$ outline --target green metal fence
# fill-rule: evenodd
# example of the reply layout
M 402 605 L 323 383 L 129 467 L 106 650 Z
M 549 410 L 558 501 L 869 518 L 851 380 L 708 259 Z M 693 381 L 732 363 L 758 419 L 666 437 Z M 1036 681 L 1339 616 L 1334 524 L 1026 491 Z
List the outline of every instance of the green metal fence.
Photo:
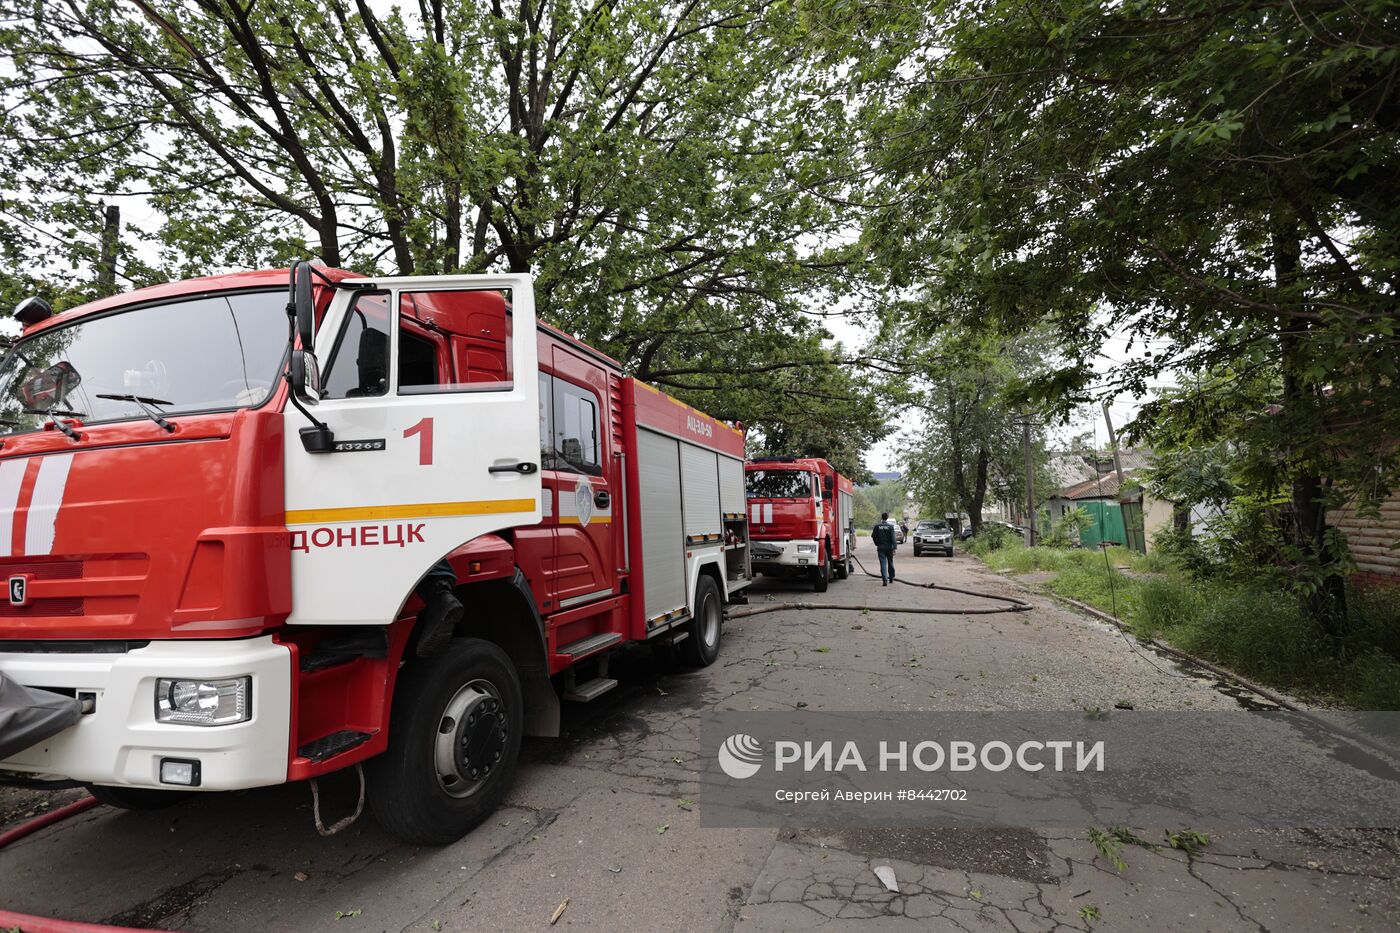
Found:
M 1087 500 L 1074 503 L 1090 514 L 1093 523 L 1079 533 L 1081 547 L 1096 548 L 1105 540 L 1111 544 L 1125 545 L 1128 541 L 1122 511 L 1118 503 L 1099 500 Z

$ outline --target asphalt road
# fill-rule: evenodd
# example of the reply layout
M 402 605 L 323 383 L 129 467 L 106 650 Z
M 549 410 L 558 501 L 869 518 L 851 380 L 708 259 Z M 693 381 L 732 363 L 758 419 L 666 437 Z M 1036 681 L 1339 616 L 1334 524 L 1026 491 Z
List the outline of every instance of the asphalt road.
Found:
M 204 797 L 152 814 L 95 809 L 0 850 L 0 906 L 69 919 L 197 931 L 270 930 L 542 930 L 567 899 L 555 927 L 583 930 L 786 930 L 795 928 L 962 930 L 1394 930 L 1400 913 L 1400 839 L 1395 832 L 1245 832 L 1217 835 L 1196 859 L 1171 849 L 1129 848 L 1122 872 L 1105 863 L 1081 832 L 912 830 L 810 831 L 700 828 L 698 713 L 713 709 L 943 710 L 1068 709 L 1129 703 L 1138 709 L 1236 709 L 1238 701 L 1208 678 L 1184 676 L 1170 662 L 1131 646 L 1117 631 L 1034 596 L 1035 612 L 1000 616 L 917 616 L 880 612 L 882 605 L 983 606 L 977 600 L 859 578 L 835 583 L 820 599 L 871 612 L 781 611 L 729 623 L 718 663 L 702 671 L 665 672 L 641 651 L 613 665 L 623 685 L 591 704 L 566 708 L 562 738 L 528 741 L 509 805 L 466 839 L 439 850 L 396 843 L 365 818 L 332 839 L 316 835 L 305 785 Z M 968 557 L 913 559 L 904 548 L 899 569 L 909 579 L 1025 595 Z M 75 796 L 2 791 L 0 825 Z M 753 605 L 814 599 L 809 587 L 763 582 L 753 592 Z M 346 775 L 327 788 L 328 819 L 354 805 L 354 780 Z M 876 860 L 892 865 L 901 891 L 888 893 L 870 870 Z

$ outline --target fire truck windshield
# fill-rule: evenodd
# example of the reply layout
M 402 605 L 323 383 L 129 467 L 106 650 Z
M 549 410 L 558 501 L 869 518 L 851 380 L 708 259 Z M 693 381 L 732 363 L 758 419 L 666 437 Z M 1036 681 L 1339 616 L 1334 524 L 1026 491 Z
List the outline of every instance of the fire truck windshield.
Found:
M 809 499 L 812 495 L 811 477 L 809 473 L 797 470 L 757 470 L 747 472 L 746 477 L 747 493 L 748 498 L 770 498 Z
M 85 424 L 148 418 L 143 402 L 165 416 L 258 406 L 273 392 L 288 342 L 284 290 L 206 296 L 95 316 L 44 331 L 18 342 L 0 364 L 0 434 L 38 430 L 53 415 L 79 417 Z

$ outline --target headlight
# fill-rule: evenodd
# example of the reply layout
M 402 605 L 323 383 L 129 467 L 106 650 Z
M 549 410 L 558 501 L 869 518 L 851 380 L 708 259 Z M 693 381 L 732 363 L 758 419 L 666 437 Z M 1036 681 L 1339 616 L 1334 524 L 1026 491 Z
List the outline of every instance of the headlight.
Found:
M 798 544 L 796 547 L 796 553 L 813 553 L 817 550 L 816 545 L 812 544 Z
M 251 677 L 245 677 L 209 680 L 175 679 L 161 678 L 157 680 L 155 694 L 157 721 L 177 724 L 211 726 L 234 724 L 251 719 Z

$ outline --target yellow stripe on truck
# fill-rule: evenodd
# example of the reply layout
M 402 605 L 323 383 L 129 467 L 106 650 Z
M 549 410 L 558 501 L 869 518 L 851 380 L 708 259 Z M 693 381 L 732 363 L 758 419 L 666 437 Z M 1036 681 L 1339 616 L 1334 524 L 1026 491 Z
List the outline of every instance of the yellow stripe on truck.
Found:
M 384 520 L 520 513 L 535 511 L 539 503 L 533 498 L 486 500 L 313 509 L 289 510 L 284 514 L 286 525 L 317 524 L 363 520 Z

